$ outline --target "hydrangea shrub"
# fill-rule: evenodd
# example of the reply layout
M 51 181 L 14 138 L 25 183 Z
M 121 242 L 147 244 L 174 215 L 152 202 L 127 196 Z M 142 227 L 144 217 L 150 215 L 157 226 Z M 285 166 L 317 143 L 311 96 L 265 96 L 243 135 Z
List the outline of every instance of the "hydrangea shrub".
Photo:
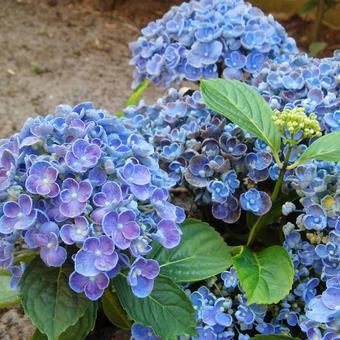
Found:
M 208 219 L 230 244 L 245 242 L 248 246 L 236 246 L 232 247 L 233 263 L 230 269 L 206 281 L 205 285 L 185 288 L 195 308 L 198 335 L 192 339 L 247 339 L 255 334 L 263 334 L 275 338 L 274 333 L 312 339 L 336 339 L 339 329 L 337 322 L 339 315 L 339 223 L 340 219 L 339 198 L 339 150 L 340 136 L 338 132 L 323 134 L 317 115 L 313 113 L 307 115 L 303 106 L 272 112 L 269 121 L 264 113 L 268 108 L 264 100 L 256 97 L 254 90 L 235 81 L 215 80 L 202 82 L 202 95 L 198 91 L 185 94 L 171 89 L 168 94 L 151 107 L 143 103 L 125 110 L 126 115 L 140 123 L 139 129 L 153 142 L 161 160 L 161 166 L 178 182 L 173 190 L 192 198 L 190 204 L 184 204 L 189 214 L 197 214 L 204 219 Z M 155 333 L 137 322 L 132 328 L 133 339 L 158 339 Z M 237 127 L 229 121 L 240 119 L 238 110 L 244 111 L 245 116 Z M 226 151 L 223 141 L 232 137 L 234 141 Z M 235 219 L 222 219 L 236 209 L 238 212 Z M 263 131 L 277 130 L 276 134 L 268 134 L 263 137 Z M 280 136 L 280 143 L 277 149 L 275 135 Z M 218 158 L 228 162 L 228 166 L 217 162 Z M 224 165 L 219 172 L 216 164 Z M 243 220 L 249 225 L 244 231 Z M 226 180 L 230 175 L 232 168 L 232 181 Z M 282 243 L 282 247 L 269 245 Z M 233 200 L 228 199 L 231 191 Z M 199 167 L 195 169 L 196 159 Z M 259 186 L 267 191 L 258 190 Z
M 18 295 L 8 292 L 9 286 L 20 293 L 24 309 L 37 328 L 34 339 L 83 339 L 94 328 L 98 309 L 118 328 L 131 329 L 132 340 L 174 339 L 311 339 L 336 340 L 339 333 L 340 289 L 339 266 L 340 200 L 339 63 L 339 52 L 330 58 L 312 59 L 298 52 L 295 42 L 274 19 L 241 0 L 195 0 L 173 8 L 161 19 L 151 23 L 142 31 L 143 36 L 130 45 L 133 54 L 132 63 L 136 68 L 134 82 L 137 88 L 123 113 L 115 116 L 86 102 L 73 107 L 60 104 L 53 115 L 28 120 L 21 131 L 0 143 L 0 283 L 7 287 L 0 295 L 0 307 L 17 303 Z M 138 100 L 150 81 L 165 88 L 184 79 L 200 83 L 200 91 L 187 89 L 171 89 L 152 106 Z

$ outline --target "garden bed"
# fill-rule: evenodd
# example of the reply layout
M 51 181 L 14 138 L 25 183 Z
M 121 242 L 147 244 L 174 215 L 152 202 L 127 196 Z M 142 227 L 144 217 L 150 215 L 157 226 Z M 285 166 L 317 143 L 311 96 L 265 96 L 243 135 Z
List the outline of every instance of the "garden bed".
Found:
M 45 114 L 61 102 L 75 103 L 83 100 L 90 99 L 104 107 L 119 110 L 123 107 L 130 93 L 132 67 L 126 67 L 131 54 L 127 44 L 139 36 L 139 29 L 153 19 L 161 16 L 171 5 L 181 3 L 177 0 L 166 1 L 150 0 L 141 2 L 132 0 L 120 4 L 113 10 L 96 1 L 71 1 L 67 0 L 53 1 L 23 0 L 17 1 L 3 0 L 0 15 L 0 45 L 2 49 L 0 60 L 1 71 L 0 84 L 0 137 L 6 137 L 19 130 L 24 120 L 35 114 Z M 308 48 L 306 36 L 310 27 L 298 17 L 281 20 L 289 34 L 293 36 L 304 50 Z M 327 42 L 329 47 L 322 55 L 329 57 L 337 46 L 337 32 L 323 26 L 321 37 Z M 154 88 L 147 93 L 149 99 L 158 97 Z

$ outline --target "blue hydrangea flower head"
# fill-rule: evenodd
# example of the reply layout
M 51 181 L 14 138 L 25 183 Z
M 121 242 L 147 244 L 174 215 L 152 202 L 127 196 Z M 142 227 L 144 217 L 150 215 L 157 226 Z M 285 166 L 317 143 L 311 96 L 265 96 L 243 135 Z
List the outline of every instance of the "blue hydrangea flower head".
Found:
M 153 105 L 147 105 L 141 101 L 140 105 L 127 107 L 125 111 L 126 116 L 144 124 L 138 125 L 139 131 L 148 136 L 147 140 L 153 143 L 155 151 L 159 156 L 161 168 L 165 170 L 175 182 L 175 186 L 190 191 L 193 195 L 195 204 L 199 206 L 210 204 L 213 218 L 231 224 L 236 223 L 242 214 L 242 209 L 248 210 L 249 206 L 241 204 L 241 194 L 260 183 L 269 180 L 270 169 L 273 165 L 273 157 L 266 145 L 243 131 L 237 126 L 221 116 L 207 109 L 203 103 L 200 92 L 187 93 L 171 89 L 166 96 L 162 97 Z M 168 219 L 170 212 L 173 218 L 177 215 L 176 210 L 171 207 L 171 203 L 166 202 L 167 209 L 163 209 L 165 200 L 168 196 L 158 189 L 151 194 L 151 201 L 163 219 Z M 262 191 L 259 195 L 259 207 L 251 207 L 260 215 L 265 213 L 271 208 L 271 203 L 266 193 Z
M 139 132 L 133 119 L 116 117 L 103 110 L 95 108 L 92 103 L 86 102 L 72 107 L 65 105 L 58 106 L 54 114 L 28 120 L 21 131 L 7 139 L 0 140 L 0 251 L 0 266 L 13 273 L 13 287 L 17 285 L 24 269 L 15 267 L 13 252 L 22 248 L 35 250 L 47 267 L 61 267 L 67 259 L 66 245 L 75 245 L 68 248 L 73 253 L 70 257 L 74 262 L 74 270 L 69 279 L 70 286 L 75 292 L 84 293 L 90 300 L 99 300 L 112 277 L 117 276 L 122 269 L 130 268 L 130 282 L 136 294 L 145 296 L 151 293 L 153 282 L 159 271 L 158 262 L 146 260 L 142 257 L 151 252 L 154 241 L 167 248 L 178 246 L 182 234 L 179 225 L 185 218 L 184 210 L 169 201 L 169 190 L 177 183 L 159 166 L 159 155 L 154 148 Z M 152 267 L 156 268 L 151 274 L 148 270 Z M 133 263 L 130 267 L 129 255 Z M 170 107 L 167 114 L 171 116 Z
M 142 36 L 130 44 L 132 55 L 131 64 L 135 67 L 133 87 L 137 86 L 143 79 L 149 79 L 159 86 L 166 88 L 173 83 L 177 83 L 184 79 L 196 81 L 202 78 L 209 79 L 223 76 L 232 79 L 241 79 L 246 78 L 246 74 L 256 74 L 260 72 L 267 60 L 273 60 L 280 64 L 298 52 L 294 39 L 290 38 L 280 24 L 271 16 L 264 15 L 262 11 L 246 2 L 237 0 L 231 1 L 222 0 L 206 1 L 199 1 L 194 0 L 174 7 L 160 19 L 149 23 L 142 31 Z

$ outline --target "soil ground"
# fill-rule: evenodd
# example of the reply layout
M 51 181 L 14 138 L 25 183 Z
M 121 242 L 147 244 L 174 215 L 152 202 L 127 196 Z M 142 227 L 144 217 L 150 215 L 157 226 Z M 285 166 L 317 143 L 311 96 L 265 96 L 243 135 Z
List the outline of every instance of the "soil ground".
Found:
M 168 9 L 172 1 L 145 0 L 141 1 L 126 1 L 112 10 L 104 3 L 61 0 L 57 1 L 33 0 L 1 0 L 0 14 L 0 138 L 6 137 L 19 129 L 28 117 L 53 112 L 55 106 L 61 103 L 75 104 L 81 101 L 91 100 L 97 105 L 112 111 L 118 111 L 122 109 L 126 100 L 132 92 L 130 87 L 132 69 L 128 64 L 130 55 L 127 43 L 138 37 L 140 27 L 145 25 L 150 19 L 158 17 Z
M 122 109 L 127 98 L 131 92 L 130 86 L 132 69 L 128 64 L 130 56 L 127 44 L 139 36 L 139 29 L 153 19 L 161 16 L 171 5 L 180 3 L 180 0 L 52 0 L 1 0 L 0 14 L 0 138 L 6 137 L 19 129 L 28 117 L 53 112 L 55 106 L 61 103 L 75 104 L 81 101 L 92 100 L 96 105 L 114 112 Z M 288 30 L 299 42 L 304 49 L 308 46 L 306 36 L 310 26 L 297 17 L 283 22 Z M 328 48 L 324 53 L 329 54 L 336 46 L 337 34 L 326 28 L 322 28 L 320 39 L 328 41 Z M 159 93 L 153 89 L 147 94 L 147 98 L 155 98 Z
M 55 106 L 62 103 L 73 105 L 82 101 L 92 100 L 95 104 L 112 112 L 120 111 L 131 93 L 130 89 L 132 69 L 127 63 L 130 57 L 128 43 L 139 36 L 139 30 L 151 20 L 160 17 L 171 5 L 180 3 L 181 0 L 27 0 L 1 0 L 0 13 L 0 139 L 6 137 L 19 130 L 29 116 L 43 115 L 53 112 Z M 22 316 L 21 308 L 0 312 L 0 339 L 5 340 L 29 339 L 34 329 L 27 319 Z M 308 48 L 306 36 L 310 26 L 297 17 L 287 18 L 280 16 L 281 21 L 291 35 L 297 39 L 301 48 Z M 328 48 L 323 52 L 323 56 L 331 54 L 339 42 L 337 33 L 324 27 L 320 30 L 320 39 L 328 42 Z M 91 339 L 123 339 L 127 337 L 121 333 L 112 336 L 109 329 L 106 335 L 92 336 Z M 157 97 L 162 93 L 152 88 L 145 94 L 148 101 Z

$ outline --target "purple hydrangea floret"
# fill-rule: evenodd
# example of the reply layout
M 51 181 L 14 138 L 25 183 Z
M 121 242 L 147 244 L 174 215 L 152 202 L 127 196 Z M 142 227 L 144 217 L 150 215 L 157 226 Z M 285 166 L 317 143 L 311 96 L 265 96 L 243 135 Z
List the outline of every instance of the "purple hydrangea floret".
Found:
M 5 234 L 10 234 L 16 230 L 26 230 L 30 228 L 34 223 L 36 219 L 37 213 L 33 206 L 33 202 L 30 196 L 23 194 L 18 197 L 17 201 L 9 201 L 4 204 L 3 209 L 3 215 L 0 219 L 0 233 Z
M 148 296 L 151 292 L 153 288 L 154 284 L 154 279 L 158 276 L 160 269 L 158 262 L 152 259 L 148 259 L 138 258 L 132 265 L 128 275 L 128 282 L 133 292 L 137 297 L 142 298 Z
M 83 181 L 79 183 L 75 180 L 70 177 L 63 182 L 62 186 L 62 190 L 60 193 L 60 198 L 62 202 L 60 206 L 60 213 L 66 217 L 72 218 L 76 217 L 80 215 L 84 212 L 87 202 L 91 196 L 92 192 L 92 186 L 89 181 Z
M 29 175 L 27 179 L 25 184 L 28 191 L 33 194 L 38 194 L 42 196 L 52 197 L 56 197 L 59 193 L 60 189 L 58 184 L 56 182 L 58 175 L 58 171 L 53 165 L 48 162 L 44 161 L 39 161 L 34 163 L 30 169 Z

